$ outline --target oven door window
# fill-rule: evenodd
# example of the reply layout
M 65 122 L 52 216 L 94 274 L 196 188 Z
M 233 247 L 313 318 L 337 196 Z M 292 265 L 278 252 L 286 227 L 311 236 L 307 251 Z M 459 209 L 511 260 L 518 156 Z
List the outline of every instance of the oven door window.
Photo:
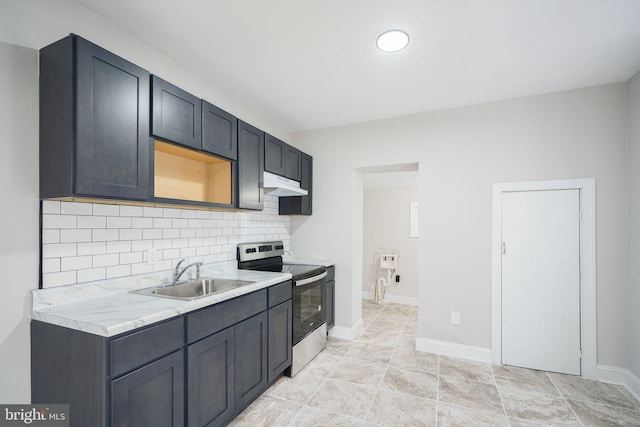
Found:
M 306 285 L 293 287 L 293 344 L 295 345 L 307 335 L 312 332 L 324 322 L 323 307 L 323 294 L 324 278 Z

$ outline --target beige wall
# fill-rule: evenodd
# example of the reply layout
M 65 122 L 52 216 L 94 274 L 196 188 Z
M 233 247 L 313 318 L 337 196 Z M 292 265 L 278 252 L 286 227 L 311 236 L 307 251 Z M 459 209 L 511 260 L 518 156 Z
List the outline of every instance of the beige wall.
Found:
M 377 255 L 379 249 L 385 249 L 397 251 L 399 264 L 396 273 L 402 278 L 399 284 L 394 283 L 386 289 L 386 302 L 417 303 L 418 295 L 418 239 L 409 237 L 410 211 L 410 201 L 418 201 L 418 187 L 413 188 L 365 189 L 363 200 L 363 292 L 373 295 L 376 282 L 378 277 L 387 277 L 386 270 L 380 270 Z
M 29 290 L 38 287 L 39 254 L 38 143 L 38 114 L 37 51 L 30 49 L 0 43 L 0 127 L 2 131 L 0 163 L 0 192 L 2 199 L 0 213 L 0 291 L 3 295 L 0 299 L 0 403 L 30 403 L 30 374 L 29 309 L 30 305 Z
M 628 217 L 629 225 L 629 249 L 627 303 L 627 368 L 640 378 L 640 71 L 628 82 L 629 92 L 629 161 L 628 165 L 629 177 L 629 185 L 628 189 L 629 205 Z
M 357 168 L 419 161 L 420 206 L 419 337 L 488 348 L 491 344 L 490 312 L 491 183 L 501 182 L 585 178 L 595 177 L 597 188 L 597 303 L 598 363 L 622 367 L 625 359 L 626 179 L 627 159 L 626 84 L 609 85 L 430 113 L 303 133 L 294 135 L 294 144 L 314 156 L 314 215 L 310 218 L 292 220 L 292 248 L 309 256 L 330 256 L 337 261 L 336 302 L 336 321 L 338 326 L 352 328 L 361 317 L 360 303 L 362 276 L 362 215 L 362 177 Z M 450 326 L 450 311 L 461 311 L 461 326 Z

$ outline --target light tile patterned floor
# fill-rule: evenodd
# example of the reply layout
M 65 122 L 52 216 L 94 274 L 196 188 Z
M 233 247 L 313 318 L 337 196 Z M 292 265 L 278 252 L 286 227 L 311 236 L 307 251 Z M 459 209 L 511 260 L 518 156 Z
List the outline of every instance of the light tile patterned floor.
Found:
M 364 301 L 363 306 L 364 333 L 354 342 L 329 339 L 326 349 L 321 353 L 293 379 L 283 377 L 232 422 L 234 426 L 499 426 L 525 427 L 546 426 L 640 426 L 640 403 L 623 387 L 586 380 L 578 377 L 475 362 L 414 351 L 417 314 L 415 307 L 392 304 L 378 305 Z

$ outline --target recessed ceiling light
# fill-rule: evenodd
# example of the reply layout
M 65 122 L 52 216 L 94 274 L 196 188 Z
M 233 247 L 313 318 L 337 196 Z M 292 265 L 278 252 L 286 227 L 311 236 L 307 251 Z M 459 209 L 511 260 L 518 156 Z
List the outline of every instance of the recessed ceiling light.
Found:
M 383 51 L 390 53 L 397 52 L 403 49 L 408 45 L 409 41 L 409 36 L 405 31 L 395 29 L 386 31 L 379 35 L 376 41 L 377 48 Z

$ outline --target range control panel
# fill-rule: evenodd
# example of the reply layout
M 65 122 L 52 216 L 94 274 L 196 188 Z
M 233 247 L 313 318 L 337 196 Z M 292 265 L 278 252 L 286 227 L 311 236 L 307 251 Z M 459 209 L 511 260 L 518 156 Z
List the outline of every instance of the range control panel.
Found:
M 237 245 L 238 260 L 241 262 L 262 259 L 273 257 L 282 256 L 284 253 L 284 245 L 282 241 L 276 241 L 272 242 L 242 243 Z

